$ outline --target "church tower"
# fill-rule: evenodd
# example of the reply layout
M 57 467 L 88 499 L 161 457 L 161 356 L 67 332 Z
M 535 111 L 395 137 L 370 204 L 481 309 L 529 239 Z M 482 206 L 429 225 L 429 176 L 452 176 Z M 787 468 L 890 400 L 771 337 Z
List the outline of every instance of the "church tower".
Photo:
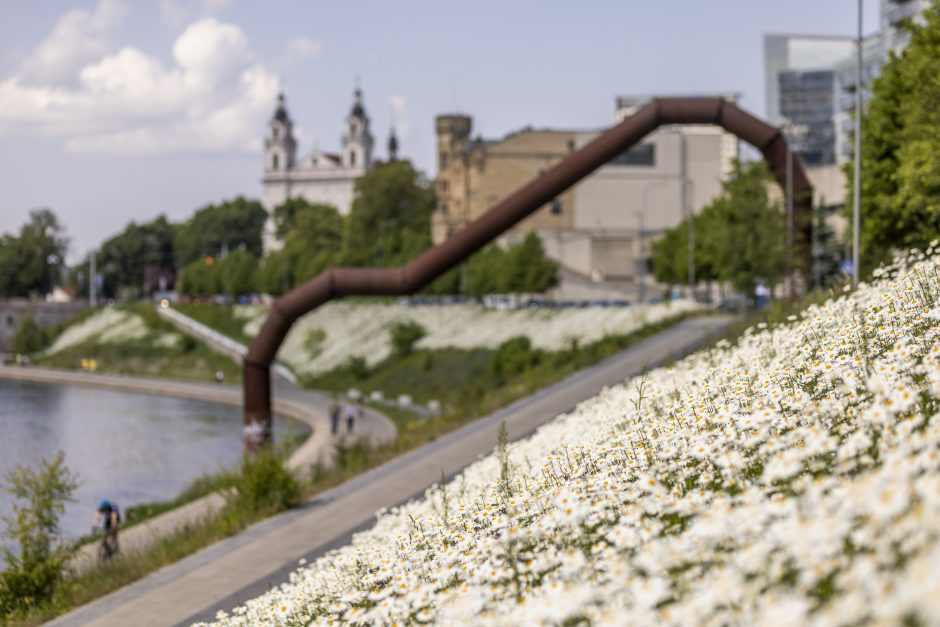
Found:
M 280 93 L 278 97 L 276 110 L 269 123 L 269 133 L 265 140 L 265 173 L 285 172 L 295 166 L 297 144 L 293 134 L 293 123 L 286 109 L 284 93 Z
M 352 109 L 346 120 L 346 131 L 342 138 L 343 153 L 342 162 L 345 167 L 354 168 L 362 168 L 367 170 L 371 167 L 372 157 L 373 138 L 369 129 L 370 122 L 362 103 L 362 91 L 358 87 L 354 93 L 354 101 Z

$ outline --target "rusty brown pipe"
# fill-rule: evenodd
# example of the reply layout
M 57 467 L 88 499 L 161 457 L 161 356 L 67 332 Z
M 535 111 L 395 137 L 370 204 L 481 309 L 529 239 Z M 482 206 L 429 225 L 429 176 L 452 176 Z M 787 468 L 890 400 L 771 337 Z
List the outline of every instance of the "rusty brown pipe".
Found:
M 716 124 L 758 148 L 781 186 L 785 185 L 787 144 L 779 130 L 720 98 L 664 98 L 654 100 L 497 204 L 442 243 L 431 248 L 401 268 L 332 268 L 275 300 L 268 317 L 250 346 L 244 361 L 244 410 L 246 450 L 253 450 L 269 441 L 271 430 L 271 389 L 270 368 L 285 337 L 296 320 L 330 300 L 352 295 L 405 295 L 418 291 L 622 152 L 628 149 L 660 126 L 668 124 Z M 812 207 L 812 188 L 798 158 L 793 161 L 794 213 L 806 216 Z

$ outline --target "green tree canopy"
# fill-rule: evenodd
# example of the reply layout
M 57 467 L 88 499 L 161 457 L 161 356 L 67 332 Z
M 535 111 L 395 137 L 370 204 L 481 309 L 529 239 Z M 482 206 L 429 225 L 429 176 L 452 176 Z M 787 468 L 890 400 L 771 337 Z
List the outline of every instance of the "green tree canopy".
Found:
M 864 267 L 870 268 L 889 258 L 894 250 L 912 247 L 923 248 L 940 234 L 940 148 L 940 82 L 936 79 L 940 74 L 940 4 L 934 2 L 925 10 L 923 23 L 909 23 L 905 26 L 910 32 L 910 42 L 901 55 L 891 53 L 889 60 L 871 86 L 871 97 L 864 110 L 862 120 L 861 254 Z M 845 165 L 848 198 L 852 198 L 852 163 Z
M 103 294 L 110 297 L 116 296 L 121 288 L 139 289 L 143 285 L 145 271 L 148 266 L 156 266 L 160 268 L 170 270 L 174 269 L 174 227 L 167 219 L 165 215 L 160 215 L 152 221 L 140 224 L 132 222 L 122 231 L 105 241 L 100 247 L 97 253 L 97 272 L 103 276 Z M 82 277 L 88 277 L 88 264 L 87 260 L 81 266 Z
M 722 186 L 722 194 L 703 209 L 694 219 L 696 282 L 718 280 L 729 282 L 735 289 L 751 297 L 759 279 L 773 285 L 784 275 L 785 249 L 785 218 L 778 204 L 770 199 L 767 185 L 773 179 L 764 162 L 745 163 L 735 162 L 732 173 Z M 654 274 L 659 282 L 674 284 L 688 282 L 688 222 L 684 220 L 679 225 L 666 231 L 653 246 L 652 254 Z
M 240 197 L 215 205 L 208 205 L 196 211 L 190 219 L 176 228 L 174 239 L 176 267 L 183 267 L 195 260 L 207 256 L 220 256 L 225 250 L 232 251 L 242 249 L 256 256 L 262 255 L 262 235 L 267 213 L 258 201 Z
M 465 274 L 465 291 L 469 296 L 479 297 L 489 294 L 522 293 L 541 293 L 558 284 L 558 266 L 556 262 L 546 257 L 540 240 L 537 234 L 530 232 L 518 243 L 505 250 L 496 244 L 489 245 L 471 257 L 467 264 Z
M 0 296 L 15 297 L 26 297 L 33 293 L 42 295 L 52 291 L 60 277 L 63 268 L 68 245 L 68 239 L 55 214 L 50 209 L 38 209 L 30 212 L 28 220 L 21 228 L 18 236 L 6 234 L 0 237 Z
M 343 263 L 358 266 L 396 266 L 408 262 L 430 246 L 430 217 L 435 204 L 434 186 L 405 159 L 377 164 L 356 182 L 356 196 L 347 220 L 342 255 Z
M 339 264 L 345 230 L 343 218 L 335 207 L 325 204 L 311 204 L 302 198 L 292 198 L 275 209 L 275 218 L 279 235 L 283 243 L 282 248 L 266 255 L 259 273 L 260 290 L 273 294 L 279 294 L 310 279 L 332 266 Z

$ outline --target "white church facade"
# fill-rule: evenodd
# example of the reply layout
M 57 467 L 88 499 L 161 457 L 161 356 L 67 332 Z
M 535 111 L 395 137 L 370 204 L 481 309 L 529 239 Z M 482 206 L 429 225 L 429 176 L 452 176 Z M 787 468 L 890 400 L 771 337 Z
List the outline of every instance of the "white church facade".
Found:
M 293 122 L 287 110 L 283 93 L 279 95 L 275 111 L 269 123 L 264 145 L 264 173 L 262 179 L 262 202 L 269 214 L 264 233 L 264 248 L 266 252 L 280 248 L 282 243 L 276 238 L 273 210 L 289 198 L 300 197 L 312 203 L 323 203 L 335 206 L 341 215 L 348 215 L 353 203 L 355 181 L 372 167 L 373 136 L 370 131 L 370 120 L 363 105 L 361 89 L 355 89 L 352 109 L 346 119 L 345 131 L 342 137 L 342 152 L 338 154 L 321 151 L 318 146 L 301 159 L 297 161 L 297 143 L 293 133 Z M 389 159 L 396 159 L 397 139 L 392 129 L 389 139 Z

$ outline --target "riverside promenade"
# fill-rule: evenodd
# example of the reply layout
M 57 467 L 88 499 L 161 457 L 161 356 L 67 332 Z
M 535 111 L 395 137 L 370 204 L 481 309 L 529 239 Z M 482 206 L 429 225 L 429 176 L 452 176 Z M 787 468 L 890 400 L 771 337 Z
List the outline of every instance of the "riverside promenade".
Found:
M 242 391 L 240 386 L 114 375 L 30 367 L 0 366 L 0 378 L 105 389 L 159 396 L 168 396 L 242 407 Z M 314 463 L 329 465 L 332 461 L 334 439 L 331 435 L 328 413 L 330 399 L 325 394 L 298 389 L 282 378 L 274 378 L 274 411 L 276 415 L 290 417 L 308 426 L 311 430 L 310 435 L 292 454 L 287 463 L 289 467 L 300 473 L 307 472 Z M 136 525 L 121 529 L 121 548 L 124 553 L 138 552 L 148 547 L 156 539 L 167 536 L 221 509 L 227 500 L 221 493 L 213 493 Z M 396 426 L 384 415 L 368 408 L 362 420 L 358 421 L 354 436 L 367 438 L 375 445 L 393 440 L 397 434 Z M 78 571 L 96 563 L 97 543 L 89 543 L 78 552 L 72 564 Z
M 55 626 L 93 626 L 130 625 L 145 626 L 186 625 L 200 621 L 212 621 L 218 609 L 228 610 L 287 580 L 300 558 L 312 560 L 349 542 L 354 533 L 371 527 L 377 510 L 394 506 L 419 496 L 443 474 L 451 477 L 483 455 L 493 452 L 500 424 L 505 421 L 510 439 L 520 439 L 611 385 L 691 351 L 730 323 L 730 316 L 708 316 L 686 320 L 590 368 L 584 370 L 488 416 L 475 421 L 409 453 L 400 456 L 306 502 L 299 507 L 262 522 L 49 623 Z

